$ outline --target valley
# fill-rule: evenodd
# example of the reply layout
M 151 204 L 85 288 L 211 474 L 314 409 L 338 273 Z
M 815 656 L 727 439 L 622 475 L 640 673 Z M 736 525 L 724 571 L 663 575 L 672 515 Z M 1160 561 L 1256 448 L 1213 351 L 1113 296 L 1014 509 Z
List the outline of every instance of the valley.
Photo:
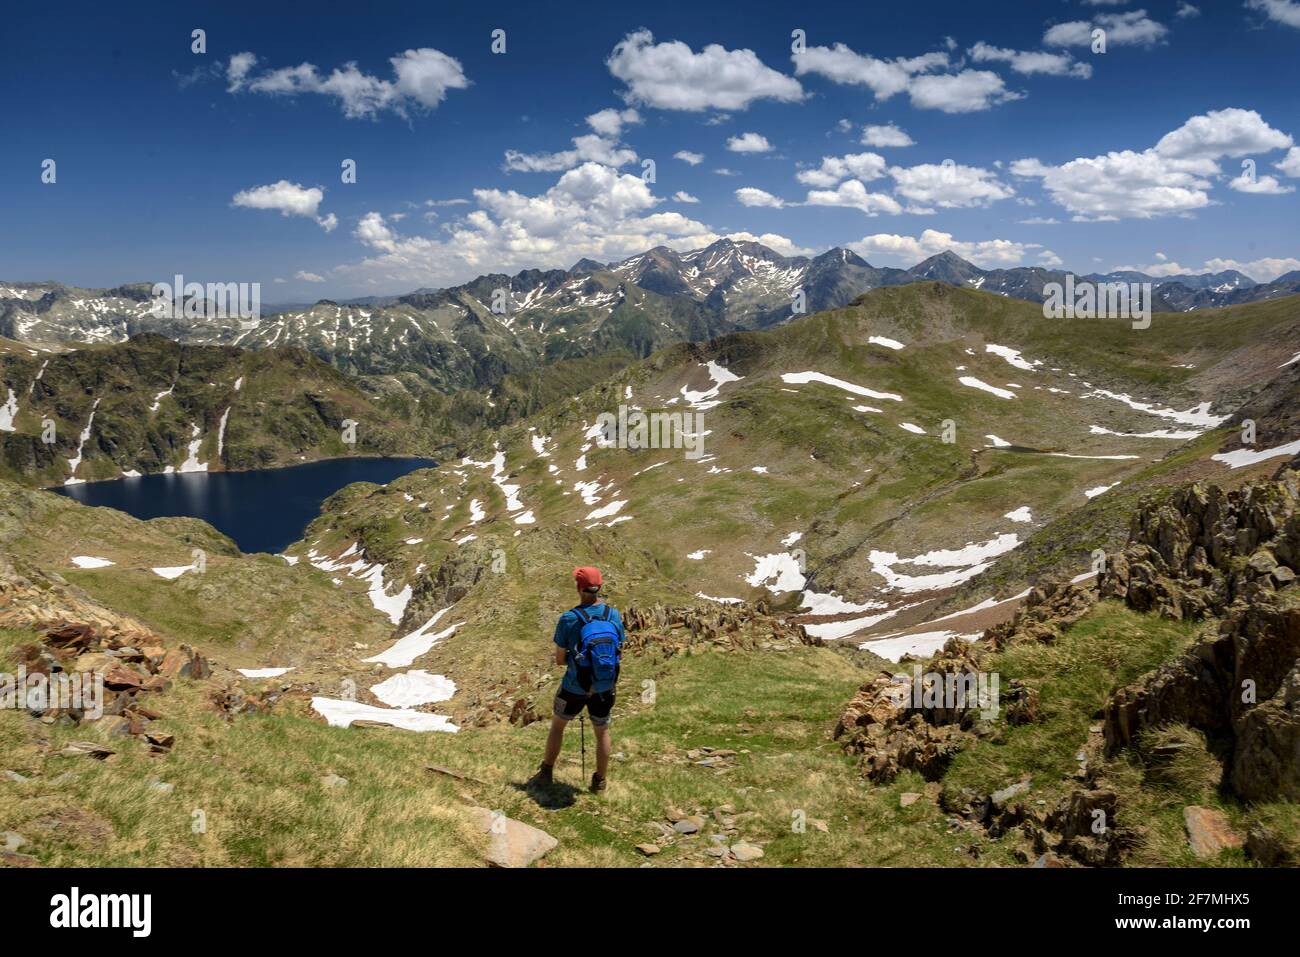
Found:
M 464 806 L 492 808 L 558 838 L 546 865 L 1225 866 L 1295 860 L 1300 844 L 1293 779 L 1219 787 L 1259 735 L 1291 741 L 1284 713 L 1254 736 L 1178 702 L 1123 743 L 1092 717 L 1241 615 L 1292 617 L 1300 455 L 1300 298 L 1156 314 L 1146 330 L 1118 320 L 1049 320 L 1032 300 L 942 280 L 836 286 L 810 315 L 773 321 L 778 294 L 816 270 L 739 246 L 682 257 L 658 250 L 582 279 L 547 273 L 521 281 L 510 326 L 452 290 L 365 309 L 406 311 L 408 338 L 444 336 L 476 360 L 460 365 L 453 349 L 418 374 L 339 347 L 362 308 L 336 306 L 334 336 L 321 307 L 273 321 L 295 340 L 181 345 L 153 332 L 85 347 L 5 342 L 0 383 L 15 398 L 0 441 L 0 659 L 63 668 L 95 653 L 51 634 L 79 623 L 143 682 L 164 673 L 156 649 L 187 647 L 204 660 L 134 705 L 129 675 L 114 693 L 127 718 L 116 730 L 63 713 L 0 712 L 0 824 L 33 842 L 24 852 L 39 864 L 466 865 L 492 854 Z M 340 489 L 281 554 L 249 554 L 204 521 L 89 508 L 37 487 L 120 475 L 272 467 L 360 454 L 428 456 L 439 466 Z M 570 568 L 595 563 L 630 625 L 609 794 L 582 794 L 572 741 L 556 771 L 569 784 L 543 795 L 521 786 L 536 764 L 558 675 L 548 664 L 554 616 L 571 602 Z M 933 671 L 1000 674 L 1004 708 L 997 718 L 901 710 L 890 689 L 917 664 Z M 692 434 L 646 449 L 608 425 L 637 413 L 675 416 Z M 1186 840 L 1184 808 L 1207 808 L 1244 842 L 1206 856 Z M 1262 715 L 1285 712 L 1283 667 L 1300 653 L 1283 642 L 1260 677 Z M 1101 841 L 1074 832 L 1071 815 L 1104 805 L 1123 828 Z M 559 332 L 538 311 L 547 297 L 575 318 Z M 1196 496 L 1247 496 L 1207 515 Z M 140 743 L 158 730 L 176 739 L 162 754 Z M 113 751 L 103 761 L 75 753 L 89 739 Z M 57 422 L 53 449 L 38 441 L 45 418 Z M 205 809 L 209 831 L 190 831 L 192 809 Z M 355 449 L 340 442 L 347 418 L 357 422 Z

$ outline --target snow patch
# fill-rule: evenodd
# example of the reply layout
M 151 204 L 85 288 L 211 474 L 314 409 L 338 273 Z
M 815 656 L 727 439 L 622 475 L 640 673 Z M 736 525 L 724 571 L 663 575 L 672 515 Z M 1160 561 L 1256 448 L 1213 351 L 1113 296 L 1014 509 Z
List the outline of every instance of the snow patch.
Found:
M 1004 399 L 1012 399 L 1017 398 L 1013 392 L 990 385 L 975 377 L 971 376 L 961 376 L 958 381 L 962 384 L 966 386 L 984 391 Z
M 443 675 L 429 673 L 423 670 L 412 670 L 407 672 L 396 674 L 370 688 L 371 692 L 385 704 L 396 707 L 412 707 L 422 704 L 446 701 L 453 697 L 456 691 L 456 683 Z
M 1300 440 L 1265 450 L 1237 450 L 1232 452 L 1215 454 L 1211 456 L 1212 460 L 1224 462 L 1231 470 L 1254 464 L 1270 459 L 1300 453 Z
M 833 377 L 818 372 L 808 371 L 796 373 L 783 373 L 781 377 L 783 381 L 789 384 L 805 384 L 816 382 L 832 386 L 854 394 L 870 398 L 898 401 L 903 401 L 903 397 L 899 394 L 879 392 Z
M 389 709 L 367 705 L 359 702 L 334 699 L 318 696 L 312 698 L 312 708 L 324 717 L 331 727 L 349 727 L 354 721 L 363 720 L 386 723 L 405 730 L 417 732 L 455 732 L 459 729 L 448 716 L 403 709 Z

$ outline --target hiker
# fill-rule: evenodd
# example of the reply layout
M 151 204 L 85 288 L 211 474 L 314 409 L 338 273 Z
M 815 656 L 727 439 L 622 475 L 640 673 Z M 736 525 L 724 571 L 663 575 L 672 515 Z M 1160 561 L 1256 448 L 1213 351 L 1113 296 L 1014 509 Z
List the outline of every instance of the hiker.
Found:
M 592 724 L 597 746 L 596 769 L 589 784 L 592 792 L 604 791 L 611 747 L 609 728 L 619 670 L 624 630 L 619 612 L 604 602 L 600 596 L 603 579 L 600 571 L 593 567 L 578 567 L 573 573 L 581 603 L 560 616 L 554 633 L 555 663 L 567 667 L 553 704 L 553 716 L 542 764 L 532 780 L 536 785 L 549 786 L 552 782 L 553 769 L 561 749 L 566 725 L 586 708 Z

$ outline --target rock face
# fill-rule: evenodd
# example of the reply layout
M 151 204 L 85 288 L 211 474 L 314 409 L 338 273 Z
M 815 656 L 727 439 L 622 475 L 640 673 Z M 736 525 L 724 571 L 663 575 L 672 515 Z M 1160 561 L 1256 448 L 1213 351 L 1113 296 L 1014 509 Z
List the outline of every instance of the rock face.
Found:
M 1104 736 L 1109 754 L 1132 744 L 1144 730 L 1177 721 L 1226 740 L 1231 752 L 1226 776 L 1235 794 L 1247 800 L 1300 799 L 1300 591 L 1293 584 L 1300 561 L 1300 473 L 1285 467 L 1274 481 L 1254 484 L 1232 492 L 1196 485 L 1175 492 L 1166 503 L 1145 508 L 1134 515 L 1130 544 L 1113 562 L 1101 585 L 1102 594 L 1120 598 L 1133 607 L 1177 619 L 1220 616 L 1217 637 L 1199 644 L 1136 683 L 1115 692 L 1104 711 Z
M 1113 559 L 1101 585 L 1101 596 L 1120 598 L 1137 611 L 1151 611 L 1174 619 L 1195 619 L 1222 614 L 1235 601 L 1252 601 L 1291 582 L 1300 563 L 1300 473 L 1285 467 L 1274 481 L 1258 483 L 1231 491 L 1199 483 L 1174 491 L 1164 503 L 1145 506 L 1133 514 L 1128 545 Z
M 482 807 L 474 807 L 469 810 L 475 826 L 489 835 L 485 859 L 492 866 L 511 868 L 526 867 L 543 857 L 559 844 L 556 838 L 537 828 Z

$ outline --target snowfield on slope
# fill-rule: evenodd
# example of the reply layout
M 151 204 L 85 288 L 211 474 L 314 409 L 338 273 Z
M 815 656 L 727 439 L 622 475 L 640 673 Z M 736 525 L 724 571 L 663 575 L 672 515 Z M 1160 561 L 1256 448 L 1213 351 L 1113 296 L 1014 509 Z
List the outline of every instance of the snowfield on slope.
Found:
M 869 398 L 889 400 L 903 402 L 902 395 L 875 391 L 816 371 L 807 371 L 796 373 L 782 373 L 781 379 L 788 384 L 806 384 L 814 382 L 829 385 L 857 395 Z

